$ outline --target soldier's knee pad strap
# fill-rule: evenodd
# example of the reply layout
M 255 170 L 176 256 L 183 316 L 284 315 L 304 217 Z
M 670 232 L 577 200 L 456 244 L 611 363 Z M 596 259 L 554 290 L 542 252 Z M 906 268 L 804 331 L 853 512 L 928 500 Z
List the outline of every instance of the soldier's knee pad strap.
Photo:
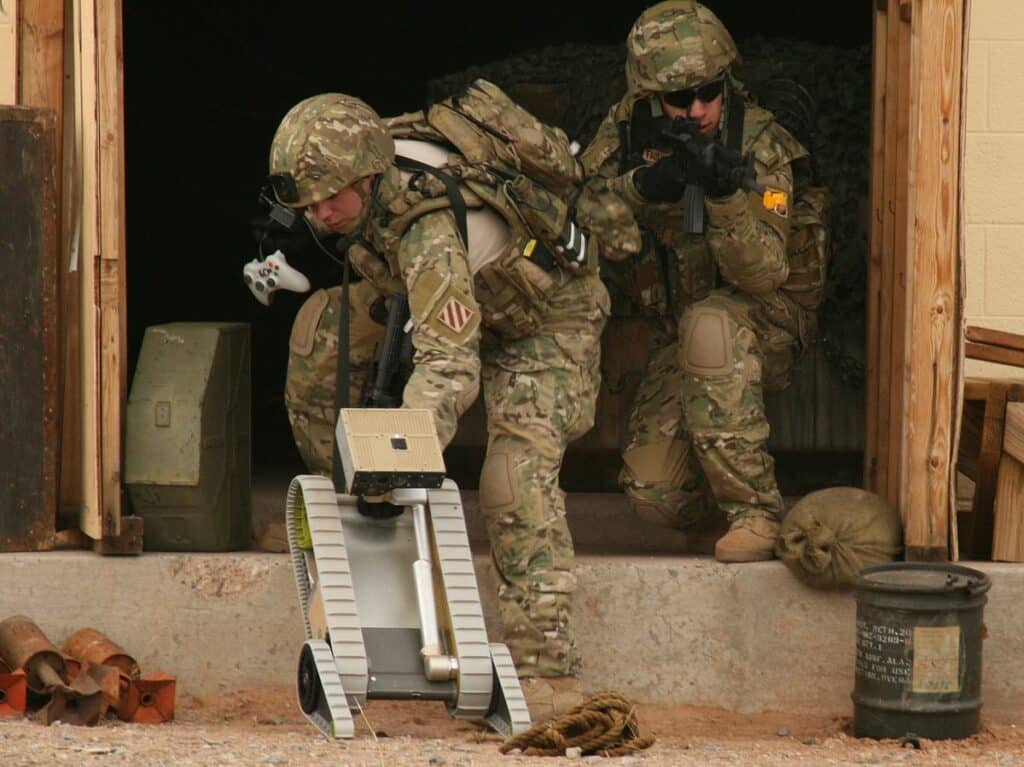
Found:
M 681 484 L 685 478 L 685 469 L 688 449 L 686 444 L 680 440 L 666 439 L 626 450 L 622 457 L 625 469 L 630 477 L 641 483 L 665 482 Z
M 317 329 L 323 312 L 329 302 L 329 296 L 327 290 L 319 289 L 303 303 L 294 320 L 289 341 L 289 347 L 292 352 L 303 357 L 307 357 L 312 353 Z
M 479 487 L 479 502 L 482 511 L 488 514 L 500 513 L 518 507 L 520 503 L 520 494 L 513 473 L 511 456 L 504 453 L 497 453 L 486 456 L 482 470 Z
M 727 311 L 721 308 L 710 306 L 696 306 L 687 311 L 683 319 L 680 337 L 682 342 L 682 365 L 685 372 L 695 375 L 725 375 L 733 370 L 733 323 Z

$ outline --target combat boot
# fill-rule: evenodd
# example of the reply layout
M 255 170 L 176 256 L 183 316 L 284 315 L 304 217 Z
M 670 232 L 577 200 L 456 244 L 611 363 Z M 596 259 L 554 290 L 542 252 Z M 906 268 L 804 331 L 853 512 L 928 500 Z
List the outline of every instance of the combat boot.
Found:
M 774 557 L 774 548 L 781 527 L 778 521 L 760 516 L 738 518 L 731 524 L 728 532 L 715 543 L 715 557 L 719 562 L 734 563 L 769 560 Z
M 576 677 L 566 675 L 555 677 L 532 677 L 521 679 L 521 685 L 533 726 L 563 715 L 583 702 L 584 697 Z

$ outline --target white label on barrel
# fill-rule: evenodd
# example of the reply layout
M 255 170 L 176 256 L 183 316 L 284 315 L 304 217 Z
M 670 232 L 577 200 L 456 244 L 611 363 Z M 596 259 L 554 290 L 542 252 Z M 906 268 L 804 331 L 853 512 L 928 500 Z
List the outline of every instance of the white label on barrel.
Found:
M 912 693 L 951 693 L 960 691 L 960 626 L 948 626 L 946 627 L 914 627 Z
M 857 646 L 856 673 L 863 678 L 904 689 L 910 684 L 911 668 L 908 656 L 908 650 L 912 637 L 910 627 L 877 624 L 862 620 L 857 620 Z

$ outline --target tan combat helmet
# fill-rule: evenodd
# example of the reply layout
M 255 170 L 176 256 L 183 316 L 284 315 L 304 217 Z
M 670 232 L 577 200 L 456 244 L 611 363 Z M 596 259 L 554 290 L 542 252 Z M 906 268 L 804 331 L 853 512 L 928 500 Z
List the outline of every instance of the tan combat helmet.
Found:
M 668 92 L 693 87 L 718 75 L 740 61 L 739 54 L 731 35 L 713 12 L 693 0 L 666 0 L 645 10 L 634 24 L 627 38 L 626 76 L 630 91 L 635 93 Z
M 299 103 L 287 113 L 275 133 L 270 154 L 270 176 L 289 176 L 294 182 L 293 193 L 281 193 L 289 184 L 274 184 L 275 192 L 281 203 L 290 207 L 304 207 L 328 198 L 362 178 L 384 172 L 393 162 L 395 151 L 393 141 L 377 113 L 360 99 L 342 94 L 330 93 L 311 97 Z

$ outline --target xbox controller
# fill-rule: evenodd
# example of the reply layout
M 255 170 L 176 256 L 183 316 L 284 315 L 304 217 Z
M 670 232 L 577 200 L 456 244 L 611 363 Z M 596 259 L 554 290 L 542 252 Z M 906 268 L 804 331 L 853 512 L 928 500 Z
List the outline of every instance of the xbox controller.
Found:
M 283 289 L 301 293 L 308 292 L 311 286 L 306 276 L 289 265 L 283 253 L 279 249 L 262 260 L 255 259 L 243 266 L 243 280 L 258 301 L 265 305 L 270 305 L 273 293 L 277 290 Z

